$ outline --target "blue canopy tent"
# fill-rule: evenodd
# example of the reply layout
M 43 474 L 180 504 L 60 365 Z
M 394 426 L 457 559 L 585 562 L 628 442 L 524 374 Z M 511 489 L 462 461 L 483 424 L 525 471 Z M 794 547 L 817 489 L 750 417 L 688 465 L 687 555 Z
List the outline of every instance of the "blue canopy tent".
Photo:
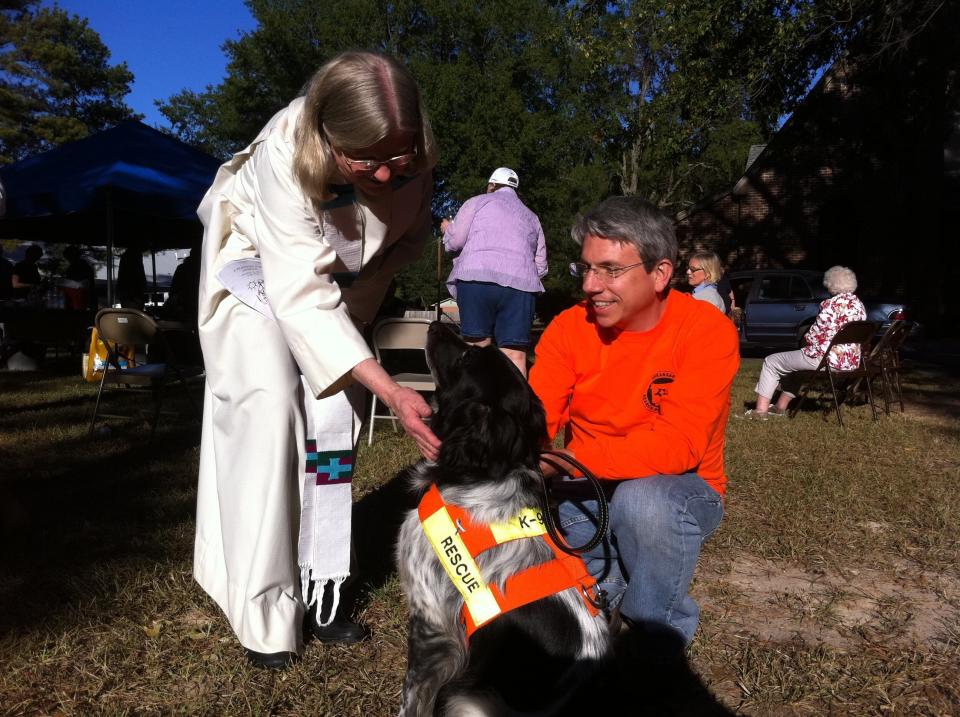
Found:
M 152 251 L 199 246 L 203 230 L 195 211 L 212 180 L 221 161 L 138 121 L 129 120 L 113 128 L 1 168 L 0 177 L 4 202 L 0 203 L 0 238 L 91 245 L 108 247 L 108 297 L 112 303 L 113 247 L 136 246 Z

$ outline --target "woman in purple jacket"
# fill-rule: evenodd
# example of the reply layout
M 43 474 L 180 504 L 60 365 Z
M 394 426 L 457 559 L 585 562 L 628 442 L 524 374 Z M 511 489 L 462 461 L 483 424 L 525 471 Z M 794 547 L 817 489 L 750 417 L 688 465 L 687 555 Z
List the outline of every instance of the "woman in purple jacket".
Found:
M 536 296 L 544 290 L 540 279 L 547 273 L 545 238 L 538 217 L 522 203 L 515 191 L 519 183 L 518 174 L 502 166 L 494 171 L 488 181 L 486 193 L 469 199 L 460 209 L 453 221 L 445 220 L 441 223 L 445 250 L 456 254 L 447 284 L 449 292 L 459 304 L 462 337 L 469 343 L 482 346 L 489 345 L 492 339 L 526 377 L 527 354 Z

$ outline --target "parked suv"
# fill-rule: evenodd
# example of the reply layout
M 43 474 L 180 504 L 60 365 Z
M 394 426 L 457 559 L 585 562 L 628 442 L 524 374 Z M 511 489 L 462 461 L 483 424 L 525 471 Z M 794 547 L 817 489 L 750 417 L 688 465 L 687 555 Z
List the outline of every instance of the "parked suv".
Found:
M 823 273 L 809 270 L 769 270 L 733 271 L 728 274 L 737 307 L 742 309 L 739 328 L 741 344 L 795 348 L 804 346 L 803 338 L 819 313 L 820 303 L 831 295 L 823 286 Z M 877 322 L 883 331 L 896 319 L 909 319 L 907 306 L 901 302 L 884 301 L 858 295 L 865 305 L 868 320 Z

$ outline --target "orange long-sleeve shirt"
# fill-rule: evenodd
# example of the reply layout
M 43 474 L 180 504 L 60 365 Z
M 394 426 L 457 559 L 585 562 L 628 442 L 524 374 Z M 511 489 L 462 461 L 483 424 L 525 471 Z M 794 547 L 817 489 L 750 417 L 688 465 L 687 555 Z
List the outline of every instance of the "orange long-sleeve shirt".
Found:
M 739 366 L 738 336 L 732 323 L 712 305 L 672 290 L 667 297 L 667 306 L 657 326 L 645 333 L 603 329 L 592 322 L 587 307 L 582 303 L 558 315 L 546 329 L 536 349 L 536 359 L 529 381 L 546 408 L 549 436 L 569 426 L 567 445 L 579 460 L 600 477 L 618 479 L 695 472 L 723 496 L 728 480 L 724 470 L 723 453 L 732 382 Z

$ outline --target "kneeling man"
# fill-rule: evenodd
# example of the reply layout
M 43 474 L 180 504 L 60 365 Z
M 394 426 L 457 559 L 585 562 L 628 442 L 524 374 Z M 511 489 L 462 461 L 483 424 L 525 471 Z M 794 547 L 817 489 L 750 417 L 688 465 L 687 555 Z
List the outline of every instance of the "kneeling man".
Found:
M 723 458 L 725 429 L 729 414 L 731 384 L 739 365 L 738 339 L 733 323 L 709 304 L 668 288 L 677 260 L 677 244 L 671 219 L 646 201 L 633 197 L 611 197 L 578 218 L 571 233 L 581 248 L 581 261 L 571 265 L 571 272 L 581 279 L 586 301 L 556 316 L 538 343 L 530 383 L 545 405 L 550 436 L 564 429 L 566 449 L 604 480 L 610 500 L 610 527 L 605 540 L 583 558 L 606 592 L 610 603 L 639 636 L 664 637 L 689 646 L 698 625 L 699 606 L 687 593 L 703 543 L 720 524 L 726 480 Z M 569 497 L 559 507 L 564 532 L 572 545 L 584 544 L 594 532 L 595 503 L 578 483 L 564 481 L 557 488 Z

